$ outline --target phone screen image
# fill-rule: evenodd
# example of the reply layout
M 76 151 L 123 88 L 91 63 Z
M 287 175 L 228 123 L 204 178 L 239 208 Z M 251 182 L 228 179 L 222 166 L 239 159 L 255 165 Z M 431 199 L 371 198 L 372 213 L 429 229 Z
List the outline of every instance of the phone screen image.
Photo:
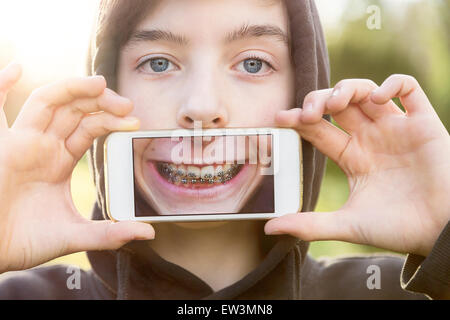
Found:
M 274 179 L 275 169 L 272 151 L 274 140 L 271 134 L 258 134 L 253 135 L 237 135 L 182 137 L 134 138 L 132 142 L 133 150 L 134 194 L 134 212 L 136 217 L 172 215 L 172 216 L 229 214 L 244 213 L 271 213 L 275 212 Z

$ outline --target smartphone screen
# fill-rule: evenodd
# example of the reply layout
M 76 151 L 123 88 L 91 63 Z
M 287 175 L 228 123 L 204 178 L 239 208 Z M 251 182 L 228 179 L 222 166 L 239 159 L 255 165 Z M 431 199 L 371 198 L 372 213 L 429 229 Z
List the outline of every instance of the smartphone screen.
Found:
M 250 213 L 271 213 L 275 212 L 274 179 L 275 167 L 272 152 L 274 140 L 272 134 L 257 134 L 253 135 L 239 135 L 179 137 L 133 138 L 134 206 L 135 217 L 174 215 L 204 215 Z

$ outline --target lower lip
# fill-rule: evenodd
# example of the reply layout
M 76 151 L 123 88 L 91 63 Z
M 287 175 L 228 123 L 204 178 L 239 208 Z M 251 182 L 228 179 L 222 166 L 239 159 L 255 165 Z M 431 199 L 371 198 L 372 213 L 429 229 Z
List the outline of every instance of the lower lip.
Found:
M 162 189 L 168 191 L 168 193 L 177 197 L 183 197 L 195 199 L 213 199 L 218 197 L 222 198 L 227 195 L 244 181 L 245 177 L 249 170 L 249 165 L 247 164 L 243 165 L 241 169 L 235 177 L 223 184 L 203 185 L 196 187 L 186 187 L 179 185 L 172 184 L 160 175 L 153 161 L 147 161 L 147 165 L 150 172 L 150 176 L 155 177 L 158 184 L 162 185 Z

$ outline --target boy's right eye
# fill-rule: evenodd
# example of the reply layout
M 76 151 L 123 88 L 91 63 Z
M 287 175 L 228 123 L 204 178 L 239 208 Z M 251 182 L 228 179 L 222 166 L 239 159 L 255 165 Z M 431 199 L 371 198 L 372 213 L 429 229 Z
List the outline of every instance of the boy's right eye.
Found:
M 170 71 L 177 69 L 176 68 L 172 62 L 165 58 L 161 57 L 155 57 L 153 58 L 149 58 L 145 60 L 139 64 L 138 69 L 144 73 L 151 74 L 155 74 L 162 73 Z
M 158 72 L 163 72 L 167 70 L 170 62 L 166 59 L 162 58 L 157 58 L 155 59 L 151 59 L 150 62 L 150 66 L 153 71 Z

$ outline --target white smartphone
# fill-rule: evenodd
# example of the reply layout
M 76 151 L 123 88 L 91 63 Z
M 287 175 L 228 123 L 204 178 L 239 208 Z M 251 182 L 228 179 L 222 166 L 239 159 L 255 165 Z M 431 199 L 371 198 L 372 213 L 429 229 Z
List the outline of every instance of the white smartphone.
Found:
M 115 221 L 132 220 L 146 222 L 179 222 L 258 219 L 269 219 L 289 213 L 297 213 L 302 207 L 302 167 L 301 140 L 296 130 L 277 128 L 224 128 L 222 129 L 185 129 L 137 132 L 119 132 L 110 134 L 105 141 L 105 170 L 107 211 L 110 218 Z

